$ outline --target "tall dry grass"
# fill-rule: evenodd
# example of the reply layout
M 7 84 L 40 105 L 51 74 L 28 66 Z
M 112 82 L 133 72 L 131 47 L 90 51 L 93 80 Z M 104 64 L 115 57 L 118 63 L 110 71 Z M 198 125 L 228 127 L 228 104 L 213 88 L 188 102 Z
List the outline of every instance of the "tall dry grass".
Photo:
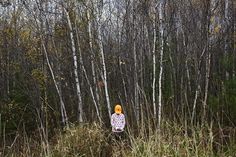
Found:
M 177 157 L 212 157 L 216 156 L 223 157 L 232 157 L 236 156 L 236 145 L 235 128 L 231 128 L 231 131 L 224 135 L 220 137 L 218 134 L 219 129 L 212 127 L 214 126 L 194 127 L 189 127 L 183 126 L 173 123 L 165 122 L 162 127 L 163 128 L 161 133 L 154 131 L 152 135 L 148 136 L 147 138 L 143 138 L 143 135 L 136 138 L 131 138 L 131 148 L 130 153 L 125 156 L 130 157 L 155 157 L 159 156 L 172 157 L 172 156 Z
M 50 145 L 48 149 L 49 153 L 45 153 L 45 146 L 42 141 L 33 140 L 33 139 L 26 136 L 20 137 L 15 141 L 15 145 L 11 148 L 6 145 L 5 150 L 1 150 L 0 156 L 19 157 L 38 157 L 42 156 L 55 157 L 80 157 L 84 156 L 93 157 L 114 157 L 118 156 L 129 157 L 184 157 L 236 157 L 236 128 L 215 128 L 212 124 L 208 126 L 200 126 L 190 127 L 186 125 L 182 125 L 172 122 L 165 121 L 162 125 L 161 133 L 148 127 L 147 129 L 152 131 L 148 133 L 140 131 L 139 135 L 131 133 L 131 131 L 126 131 L 126 137 L 121 141 L 116 141 L 110 137 L 110 129 L 105 129 L 100 125 L 95 123 L 91 124 L 81 124 L 77 126 L 72 126 L 64 131 L 60 131 L 49 141 Z

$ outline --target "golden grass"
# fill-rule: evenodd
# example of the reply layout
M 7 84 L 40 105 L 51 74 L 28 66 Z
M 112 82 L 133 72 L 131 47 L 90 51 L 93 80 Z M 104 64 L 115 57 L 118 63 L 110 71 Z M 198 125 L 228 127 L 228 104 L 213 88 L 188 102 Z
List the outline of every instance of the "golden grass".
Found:
M 150 157 L 201 157 L 234 157 L 236 153 L 236 146 L 235 129 L 233 132 L 234 127 L 229 134 L 224 134 L 221 128 L 220 131 L 227 139 L 220 139 L 219 132 L 211 126 L 197 127 L 190 127 L 179 125 L 173 122 L 164 122 L 162 125 L 161 133 L 155 130 L 148 136 L 141 132 L 139 136 L 127 133 L 126 139 L 119 141 L 112 140 L 109 136 L 109 130 L 106 129 L 95 123 L 91 124 L 80 124 L 77 126 L 72 126 L 64 131 L 60 131 L 50 142 L 50 152 L 46 156 L 43 148 L 44 148 L 41 141 L 35 141 L 29 138 L 21 147 L 20 151 L 13 148 L 11 149 L 6 148 L 4 156 L 15 157 L 24 157 L 28 156 L 32 157 L 34 156 L 38 157 L 42 156 L 55 157 L 107 157 Z M 34 147 L 30 146 L 34 145 Z

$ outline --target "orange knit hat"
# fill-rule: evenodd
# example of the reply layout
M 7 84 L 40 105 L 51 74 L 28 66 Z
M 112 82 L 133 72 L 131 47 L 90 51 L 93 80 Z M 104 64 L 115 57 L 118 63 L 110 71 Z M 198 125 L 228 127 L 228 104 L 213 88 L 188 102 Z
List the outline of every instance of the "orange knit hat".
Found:
M 121 105 L 117 104 L 115 107 L 115 113 L 120 114 L 121 114 L 122 110 L 122 109 Z

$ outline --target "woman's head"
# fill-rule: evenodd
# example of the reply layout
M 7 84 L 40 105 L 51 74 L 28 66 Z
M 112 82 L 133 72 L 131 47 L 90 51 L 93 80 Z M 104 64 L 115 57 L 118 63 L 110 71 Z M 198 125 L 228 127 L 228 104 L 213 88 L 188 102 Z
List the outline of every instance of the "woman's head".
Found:
M 122 110 L 122 109 L 121 105 L 117 104 L 115 107 L 115 113 L 117 114 L 121 114 Z

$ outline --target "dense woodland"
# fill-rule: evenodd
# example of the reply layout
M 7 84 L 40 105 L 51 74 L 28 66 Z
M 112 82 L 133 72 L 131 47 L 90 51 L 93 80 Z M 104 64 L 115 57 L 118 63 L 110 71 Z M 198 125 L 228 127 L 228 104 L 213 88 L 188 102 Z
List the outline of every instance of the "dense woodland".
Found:
M 141 129 L 150 128 L 162 131 L 162 122 L 171 121 L 188 126 L 202 126 L 210 124 L 216 127 L 234 129 L 236 124 L 236 74 L 235 29 L 236 5 L 234 0 L 69 0 L 0 0 L 0 147 L 13 144 L 19 135 L 35 136 L 36 133 L 46 143 L 55 133 L 57 129 L 61 129 L 74 123 L 78 124 L 97 122 L 109 128 L 109 118 L 113 112 L 114 104 L 121 104 L 127 120 L 127 126 L 135 132 L 140 132 Z

